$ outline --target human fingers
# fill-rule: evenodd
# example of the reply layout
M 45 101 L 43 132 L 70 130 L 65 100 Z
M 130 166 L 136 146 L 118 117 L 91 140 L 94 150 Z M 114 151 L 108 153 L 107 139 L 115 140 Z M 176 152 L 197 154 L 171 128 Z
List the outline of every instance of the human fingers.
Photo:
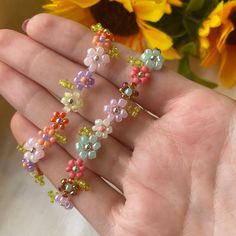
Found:
M 73 78 L 80 70 L 84 70 L 85 68 L 71 61 L 34 41 L 26 36 L 16 32 L 8 30 L 2 30 L 0 33 L 0 61 L 1 61 L 38 83 L 54 94 L 58 97 L 62 97 L 64 93 L 64 89 L 58 86 L 58 80 L 61 79 Z M 102 113 L 104 105 L 109 104 L 112 98 L 118 99 L 120 95 L 116 88 L 111 83 L 100 76 L 95 75 L 96 85 L 88 91 L 83 91 L 82 95 L 84 102 L 84 106 L 79 111 L 80 115 L 81 115 L 91 122 L 99 118 L 104 118 Z M 138 118 L 136 119 L 127 118 L 125 122 L 114 123 L 113 127 L 113 131 L 111 135 L 130 148 L 133 149 L 136 141 L 150 124 L 155 120 L 145 112 L 141 112 Z M 126 132 L 128 128 L 129 132 Z
M 87 48 L 90 47 L 90 43 L 94 34 L 85 27 L 75 22 L 56 16 L 48 14 L 39 14 L 30 19 L 25 30 L 30 37 L 42 44 L 56 51 L 69 59 L 82 64 Z M 165 66 L 163 69 L 157 72 L 152 72 L 152 78 L 148 84 L 140 88 L 140 95 L 137 99 L 137 102 L 145 108 L 160 117 L 168 111 L 170 102 L 177 98 L 191 91 L 199 86 L 185 79 L 180 75 L 170 70 Z M 118 87 L 130 77 L 131 68 L 127 61 L 129 55 L 137 57 L 139 54 L 134 52 L 123 45 L 117 44 L 121 55 L 120 60 L 113 60 L 111 64 L 103 69 L 99 69 L 98 73 L 105 78 Z
M 124 205 L 124 197 L 117 192 L 111 187 L 107 184 L 98 176 L 91 171 L 86 169 L 84 179 L 91 185 L 91 191 L 82 191 L 72 199 L 75 206 L 81 213 L 94 227 L 99 234 L 104 235 L 109 235 L 113 227 L 114 223 L 114 216 L 118 213 L 120 208 Z M 47 157 L 39 161 L 38 164 L 40 168 L 44 173 L 47 178 L 51 181 L 57 189 L 60 185 L 60 181 L 67 176 L 65 169 L 68 162 L 71 158 L 62 148 L 57 145 L 47 150 Z M 17 141 L 21 143 L 31 136 L 35 135 L 38 129 L 29 121 L 24 117 L 18 113 L 12 119 L 11 125 L 13 133 L 17 140 Z M 37 199 L 34 200 L 37 202 Z
M 36 126 L 41 129 L 48 123 L 54 111 L 60 111 L 62 108 L 61 104 L 47 91 L 37 84 L 18 73 L 6 65 L 0 62 L 0 80 L 1 84 L 0 88 L 0 92 L 10 104 Z M 85 165 L 89 168 L 98 175 L 104 177 L 120 189 L 122 189 L 123 179 L 131 154 L 129 150 L 111 137 L 101 142 L 102 148 L 97 152 L 98 157 L 92 161 L 87 161 Z M 78 155 L 75 149 L 75 143 L 78 137 L 78 132 L 80 124 L 91 126 L 90 122 L 77 114 L 69 112 L 68 117 L 70 121 L 69 125 L 65 128 L 64 133 L 68 138 L 67 144 L 61 147 L 72 156 L 77 158 Z

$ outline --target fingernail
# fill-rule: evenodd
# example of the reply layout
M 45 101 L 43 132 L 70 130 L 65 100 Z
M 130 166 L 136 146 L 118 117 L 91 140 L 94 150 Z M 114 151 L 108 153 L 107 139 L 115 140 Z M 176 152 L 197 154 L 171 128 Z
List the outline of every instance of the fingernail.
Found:
M 30 19 L 26 19 L 22 24 L 22 29 L 25 33 L 26 32 L 27 26 L 28 23 Z

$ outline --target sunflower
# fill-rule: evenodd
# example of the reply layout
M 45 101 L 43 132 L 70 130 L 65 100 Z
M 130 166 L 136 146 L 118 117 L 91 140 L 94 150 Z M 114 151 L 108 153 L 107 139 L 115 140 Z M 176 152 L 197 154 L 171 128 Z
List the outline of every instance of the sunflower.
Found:
M 176 50 L 173 47 L 173 42 L 171 37 L 162 31 L 152 26 L 148 22 L 156 22 L 160 20 L 168 8 L 171 13 L 170 3 L 176 6 L 180 6 L 180 0 L 118 0 L 86 0 L 88 1 L 80 0 L 50 0 L 50 3 L 43 6 L 43 8 L 47 10 L 47 12 L 65 17 L 81 23 L 89 27 L 90 26 L 99 22 L 105 27 L 110 29 L 114 34 L 117 41 L 124 44 L 133 49 L 139 51 L 143 51 L 147 45 L 150 48 L 159 48 L 166 59 L 179 59 L 180 57 Z
M 199 29 L 200 43 L 200 52 L 203 66 L 209 66 L 218 61 L 220 62 L 219 75 L 220 79 L 222 83 L 225 87 L 232 87 L 236 82 L 236 24 L 236 0 L 233 0 L 226 3 L 225 4 L 222 0 L 203 23 L 201 28 Z

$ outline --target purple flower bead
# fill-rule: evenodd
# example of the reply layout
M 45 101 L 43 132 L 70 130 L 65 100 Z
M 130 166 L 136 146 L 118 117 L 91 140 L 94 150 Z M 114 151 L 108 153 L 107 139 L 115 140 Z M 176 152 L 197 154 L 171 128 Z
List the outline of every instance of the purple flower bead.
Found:
M 125 108 L 127 104 L 127 101 L 125 99 L 121 99 L 117 100 L 116 99 L 112 99 L 109 105 L 104 106 L 104 110 L 107 115 L 107 118 L 111 121 L 115 120 L 117 122 L 121 122 L 122 120 L 123 119 L 127 117 L 128 115 L 127 110 L 126 112 Z
M 22 158 L 22 164 L 23 168 L 27 170 L 28 172 L 32 172 L 35 171 L 36 167 L 36 164 L 31 162 L 32 161 L 27 160 L 24 158 Z
M 76 77 L 75 76 L 74 82 L 78 90 L 82 90 L 84 88 L 91 88 L 94 84 L 95 82 L 93 78 L 92 79 L 93 73 L 89 71 L 80 71 Z
M 73 205 L 68 198 L 64 197 L 63 197 L 60 193 L 56 195 L 55 198 L 55 202 L 56 202 L 58 203 L 66 209 L 70 210 L 71 209 L 74 207 Z

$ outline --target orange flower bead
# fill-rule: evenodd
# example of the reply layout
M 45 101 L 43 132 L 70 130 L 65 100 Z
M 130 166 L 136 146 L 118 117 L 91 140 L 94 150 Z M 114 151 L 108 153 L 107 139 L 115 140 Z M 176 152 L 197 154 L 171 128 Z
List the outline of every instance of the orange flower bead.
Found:
M 99 47 L 103 47 L 105 49 L 110 49 L 112 44 L 112 41 L 114 41 L 114 37 L 112 33 L 108 30 L 103 28 L 98 31 L 97 35 L 94 36 L 92 42 L 95 46 Z
M 56 130 L 50 127 L 45 127 L 44 129 L 38 132 L 39 137 L 38 142 L 39 144 L 44 146 L 45 147 L 51 147 L 53 143 L 57 142 L 56 141 L 55 136 L 54 138 L 55 131 Z
M 64 112 L 58 113 L 60 112 L 54 112 L 53 115 L 52 119 L 51 117 L 51 122 L 53 122 L 53 125 L 52 123 L 51 128 L 56 129 L 60 128 L 61 129 L 63 130 L 65 127 L 65 125 L 69 123 L 69 119 L 67 118 L 66 117 L 66 113 Z

